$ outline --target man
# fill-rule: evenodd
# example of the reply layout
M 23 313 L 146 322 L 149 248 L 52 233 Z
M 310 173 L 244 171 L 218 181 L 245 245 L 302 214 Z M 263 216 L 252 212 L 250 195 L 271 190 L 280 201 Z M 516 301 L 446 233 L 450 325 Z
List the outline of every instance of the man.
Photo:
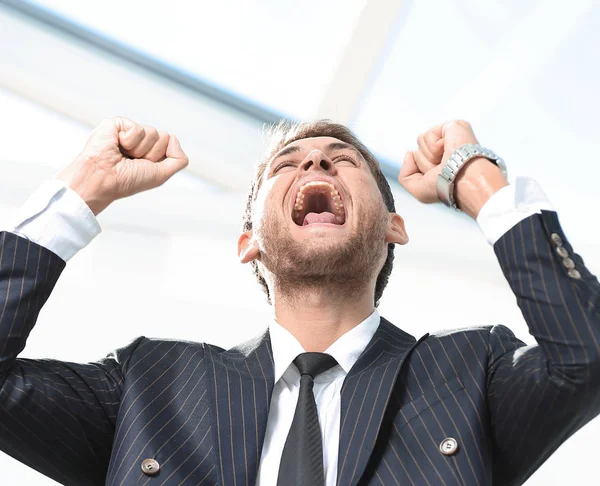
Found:
M 252 264 L 272 303 L 274 318 L 264 336 L 227 351 L 212 345 L 141 338 L 98 363 L 82 364 L 18 359 L 37 316 L 69 258 L 99 231 L 94 217 L 115 200 L 159 185 L 188 164 L 177 138 L 122 118 L 103 121 L 74 162 L 24 208 L 26 216 L 0 235 L 0 445 L 3 451 L 63 484 L 78 485 L 216 485 L 377 485 L 510 485 L 523 483 L 563 441 L 599 413 L 600 285 L 569 244 L 547 200 L 534 182 L 523 178 L 508 186 L 503 164 L 494 154 L 479 147 L 469 123 L 458 121 L 438 125 L 418 138 L 418 148 L 406 156 L 398 179 L 421 202 L 444 200 L 476 218 L 490 241 L 538 346 L 526 346 L 504 326 L 481 327 L 423 336 L 418 341 L 377 315 L 376 307 L 391 270 L 394 246 L 409 241 L 402 218 L 395 212 L 392 195 L 373 155 L 344 127 L 324 121 L 280 128 L 253 182 L 239 245 L 240 260 Z

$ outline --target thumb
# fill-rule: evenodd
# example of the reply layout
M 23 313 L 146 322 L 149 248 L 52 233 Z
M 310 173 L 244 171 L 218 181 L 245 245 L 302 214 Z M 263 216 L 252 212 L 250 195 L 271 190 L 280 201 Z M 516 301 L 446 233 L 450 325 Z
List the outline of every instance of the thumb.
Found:
M 468 143 L 478 143 L 471 125 L 467 122 L 463 120 L 453 120 L 445 123 L 442 129 L 442 133 L 445 140 L 444 147 L 446 154 L 452 153 L 461 146 Z
M 166 158 L 162 161 L 154 164 L 157 171 L 157 183 L 162 184 L 165 182 L 176 173 L 188 166 L 189 160 L 187 156 L 184 152 L 177 137 L 171 134 L 166 151 Z

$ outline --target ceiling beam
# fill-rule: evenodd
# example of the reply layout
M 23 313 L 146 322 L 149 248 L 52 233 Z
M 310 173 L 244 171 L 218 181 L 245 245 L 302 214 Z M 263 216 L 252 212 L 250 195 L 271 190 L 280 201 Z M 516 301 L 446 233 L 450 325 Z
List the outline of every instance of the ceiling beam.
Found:
M 190 159 L 188 171 L 224 189 L 245 192 L 252 177 L 254 157 L 260 153 L 261 135 L 264 121 L 185 86 L 90 45 L 38 22 L 0 4 L 0 86 L 49 108 L 91 128 L 97 126 L 102 119 L 116 115 L 125 116 L 177 135 Z
M 31 3 L 24 0 L 0 0 L 0 4 L 9 10 L 16 12 L 32 21 L 54 30 L 63 35 L 67 35 L 79 43 L 88 45 L 101 50 L 123 60 L 191 90 L 198 94 L 203 95 L 258 120 L 263 123 L 276 123 L 284 116 L 234 94 L 196 75 L 191 74 L 175 66 L 126 44 L 110 38 L 62 16 L 43 6 Z
M 355 116 L 364 94 L 377 73 L 378 67 L 382 64 L 388 46 L 400 17 L 401 10 L 407 0 L 367 0 L 354 30 L 316 112 L 316 118 L 328 118 L 344 124 L 350 124 Z

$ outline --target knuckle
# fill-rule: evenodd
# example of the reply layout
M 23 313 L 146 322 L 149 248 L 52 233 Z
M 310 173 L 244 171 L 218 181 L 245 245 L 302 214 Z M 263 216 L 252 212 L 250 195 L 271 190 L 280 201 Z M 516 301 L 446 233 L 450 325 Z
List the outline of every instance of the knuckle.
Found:
M 455 120 L 452 120 L 447 123 L 447 127 L 465 128 L 469 128 L 471 127 L 470 123 L 465 120 L 459 119 Z
M 158 139 L 159 137 L 159 133 L 157 129 L 151 126 L 144 126 L 144 129 L 147 136 L 153 139 Z
M 123 121 L 123 117 L 119 116 L 112 116 L 102 120 L 102 123 L 115 123 L 119 124 Z
M 426 136 L 426 144 L 432 155 L 439 155 L 440 151 L 443 152 L 443 145 L 440 145 L 436 143 L 440 140 L 434 133 L 431 133 Z
M 145 132 L 144 127 L 138 124 L 134 124 L 132 128 L 131 129 L 131 133 L 137 136 L 144 135 Z

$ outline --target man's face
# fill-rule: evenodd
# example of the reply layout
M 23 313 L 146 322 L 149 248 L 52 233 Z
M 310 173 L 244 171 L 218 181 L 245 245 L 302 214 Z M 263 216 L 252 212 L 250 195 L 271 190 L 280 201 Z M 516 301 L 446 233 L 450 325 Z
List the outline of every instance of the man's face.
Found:
M 277 279 L 291 279 L 296 283 L 326 279 L 346 283 L 351 279 L 368 280 L 379 272 L 387 254 L 387 232 L 390 218 L 375 180 L 365 160 L 355 148 L 333 137 L 316 137 L 296 141 L 281 149 L 268 163 L 254 204 L 253 217 L 254 237 L 259 250 L 261 263 Z
M 326 245 L 338 240 L 347 238 L 360 222 L 356 219 L 355 211 L 365 205 L 383 204 L 379 190 L 367 164 L 358 151 L 351 146 L 332 137 L 317 137 L 296 141 L 280 150 L 271 160 L 266 169 L 258 195 L 254 211 L 255 218 L 259 221 L 265 217 L 276 218 L 279 224 L 288 229 L 292 237 L 297 241 L 320 241 Z

